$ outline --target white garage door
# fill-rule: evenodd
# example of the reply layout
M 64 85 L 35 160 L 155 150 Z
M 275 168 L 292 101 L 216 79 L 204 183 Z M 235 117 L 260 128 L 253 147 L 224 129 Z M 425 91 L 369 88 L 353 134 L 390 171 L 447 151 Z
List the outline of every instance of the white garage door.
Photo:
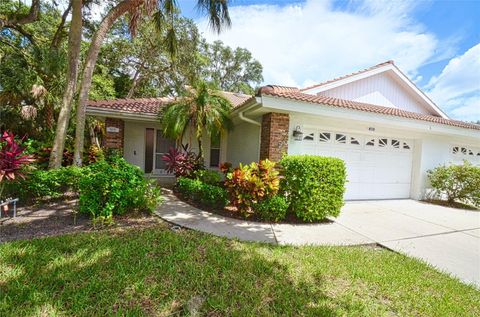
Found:
M 364 199 L 381 199 L 408 198 L 410 193 L 412 162 L 413 142 L 402 138 L 382 137 L 375 137 L 338 132 L 326 131 L 306 131 L 303 136 L 302 149 L 303 154 L 337 157 L 345 160 L 347 171 L 347 181 L 345 199 L 349 200 Z

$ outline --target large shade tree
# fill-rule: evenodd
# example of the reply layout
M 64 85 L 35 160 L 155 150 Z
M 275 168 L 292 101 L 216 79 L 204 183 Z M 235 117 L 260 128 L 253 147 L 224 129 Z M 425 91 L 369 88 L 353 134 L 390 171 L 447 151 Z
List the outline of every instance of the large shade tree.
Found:
M 7 128 L 16 132 L 21 135 L 27 134 L 37 139 L 50 140 L 54 126 L 56 107 L 61 101 L 62 95 L 65 89 L 65 77 L 67 61 L 67 48 L 66 41 L 68 34 L 65 30 L 69 24 L 67 17 L 71 12 L 71 5 L 61 9 L 52 4 L 43 4 L 36 18 L 27 23 L 23 17 L 28 16 L 32 9 L 17 1 L 8 0 L 0 3 L 0 20 L 4 19 L 0 33 L 0 129 Z M 16 24 L 16 20 L 25 24 Z
M 222 131 L 231 129 L 233 125 L 230 116 L 232 105 L 230 101 L 221 94 L 216 88 L 204 81 L 201 81 L 186 90 L 184 95 L 179 97 L 176 101 L 168 105 L 160 115 L 160 119 L 164 135 L 181 142 L 188 128 L 193 130 L 197 141 L 199 150 L 198 155 L 203 158 L 203 147 L 202 140 L 204 131 L 210 136 L 215 135 L 219 135 Z
M 177 42 L 175 24 L 173 23 L 175 15 L 179 10 L 175 0 L 123 0 L 111 9 L 104 18 L 93 36 L 90 47 L 87 54 L 80 89 L 76 118 L 76 131 L 75 140 L 74 161 L 76 165 L 81 166 L 84 146 L 85 114 L 87 101 L 95 66 L 101 46 L 108 32 L 118 18 L 128 12 L 130 17 L 130 33 L 134 36 L 137 29 L 138 23 L 142 21 L 143 16 L 149 16 L 153 14 L 157 27 L 161 30 L 167 27 L 167 39 L 166 44 L 170 52 L 174 55 L 177 49 Z M 228 11 L 228 0 L 197 0 L 197 7 L 203 12 L 208 15 L 210 26 L 219 33 L 224 26 L 230 26 L 231 23 Z

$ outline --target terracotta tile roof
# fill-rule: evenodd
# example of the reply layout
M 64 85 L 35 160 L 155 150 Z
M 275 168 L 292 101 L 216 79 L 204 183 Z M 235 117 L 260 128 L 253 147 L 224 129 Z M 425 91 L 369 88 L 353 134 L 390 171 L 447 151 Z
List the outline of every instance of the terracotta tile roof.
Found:
M 437 116 L 427 115 L 398 109 L 353 101 L 319 95 L 313 95 L 304 93 L 298 88 L 275 86 L 264 86 L 259 91 L 259 95 L 265 95 L 278 97 L 311 103 L 338 107 L 361 111 L 374 113 L 424 121 L 452 126 L 469 129 L 480 130 L 480 125 L 455 120 L 447 119 Z
M 330 80 L 317 84 L 300 89 L 300 91 L 304 91 L 319 87 L 334 82 L 360 74 L 369 71 L 388 65 L 394 65 L 394 61 L 393 60 L 389 60 L 389 61 L 384 62 L 371 67 L 367 68 L 339 77 Z
M 172 98 L 135 98 L 133 99 L 116 99 L 110 100 L 88 101 L 87 107 L 94 108 L 100 108 L 105 110 L 109 110 L 122 112 L 146 114 L 156 114 L 160 108 L 172 101 Z
M 144 98 L 122 99 L 92 101 L 88 101 L 87 107 L 92 108 L 97 108 L 109 111 L 115 111 L 139 114 L 157 114 L 160 109 L 175 99 L 171 97 L 162 97 L 160 98 Z M 241 106 L 253 98 L 254 96 L 228 92 L 220 92 L 224 97 L 230 100 L 234 108 Z

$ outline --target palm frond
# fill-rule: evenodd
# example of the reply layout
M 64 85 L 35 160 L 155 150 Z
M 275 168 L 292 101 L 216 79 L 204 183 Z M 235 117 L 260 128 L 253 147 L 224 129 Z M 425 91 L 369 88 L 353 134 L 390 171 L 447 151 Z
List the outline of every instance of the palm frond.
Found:
M 208 14 L 210 27 L 219 34 L 224 28 L 231 26 L 231 20 L 229 15 L 228 4 L 229 0 L 197 0 L 197 9 L 203 13 Z

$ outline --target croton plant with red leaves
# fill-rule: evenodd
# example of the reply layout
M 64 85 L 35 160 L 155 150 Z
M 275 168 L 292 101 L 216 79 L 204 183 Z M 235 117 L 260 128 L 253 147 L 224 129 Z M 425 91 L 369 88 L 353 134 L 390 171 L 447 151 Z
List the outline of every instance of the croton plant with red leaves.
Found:
M 17 142 L 13 133 L 4 132 L 0 139 L 0 184 L 5 181 L 12 181 L 18 178 L 25 178 L 25 175 L 23 173 L 23 168 L 27 165 L 33 161 L 33 156 L 24 154 L 25 148 L 21 146 L 19 142 Z

